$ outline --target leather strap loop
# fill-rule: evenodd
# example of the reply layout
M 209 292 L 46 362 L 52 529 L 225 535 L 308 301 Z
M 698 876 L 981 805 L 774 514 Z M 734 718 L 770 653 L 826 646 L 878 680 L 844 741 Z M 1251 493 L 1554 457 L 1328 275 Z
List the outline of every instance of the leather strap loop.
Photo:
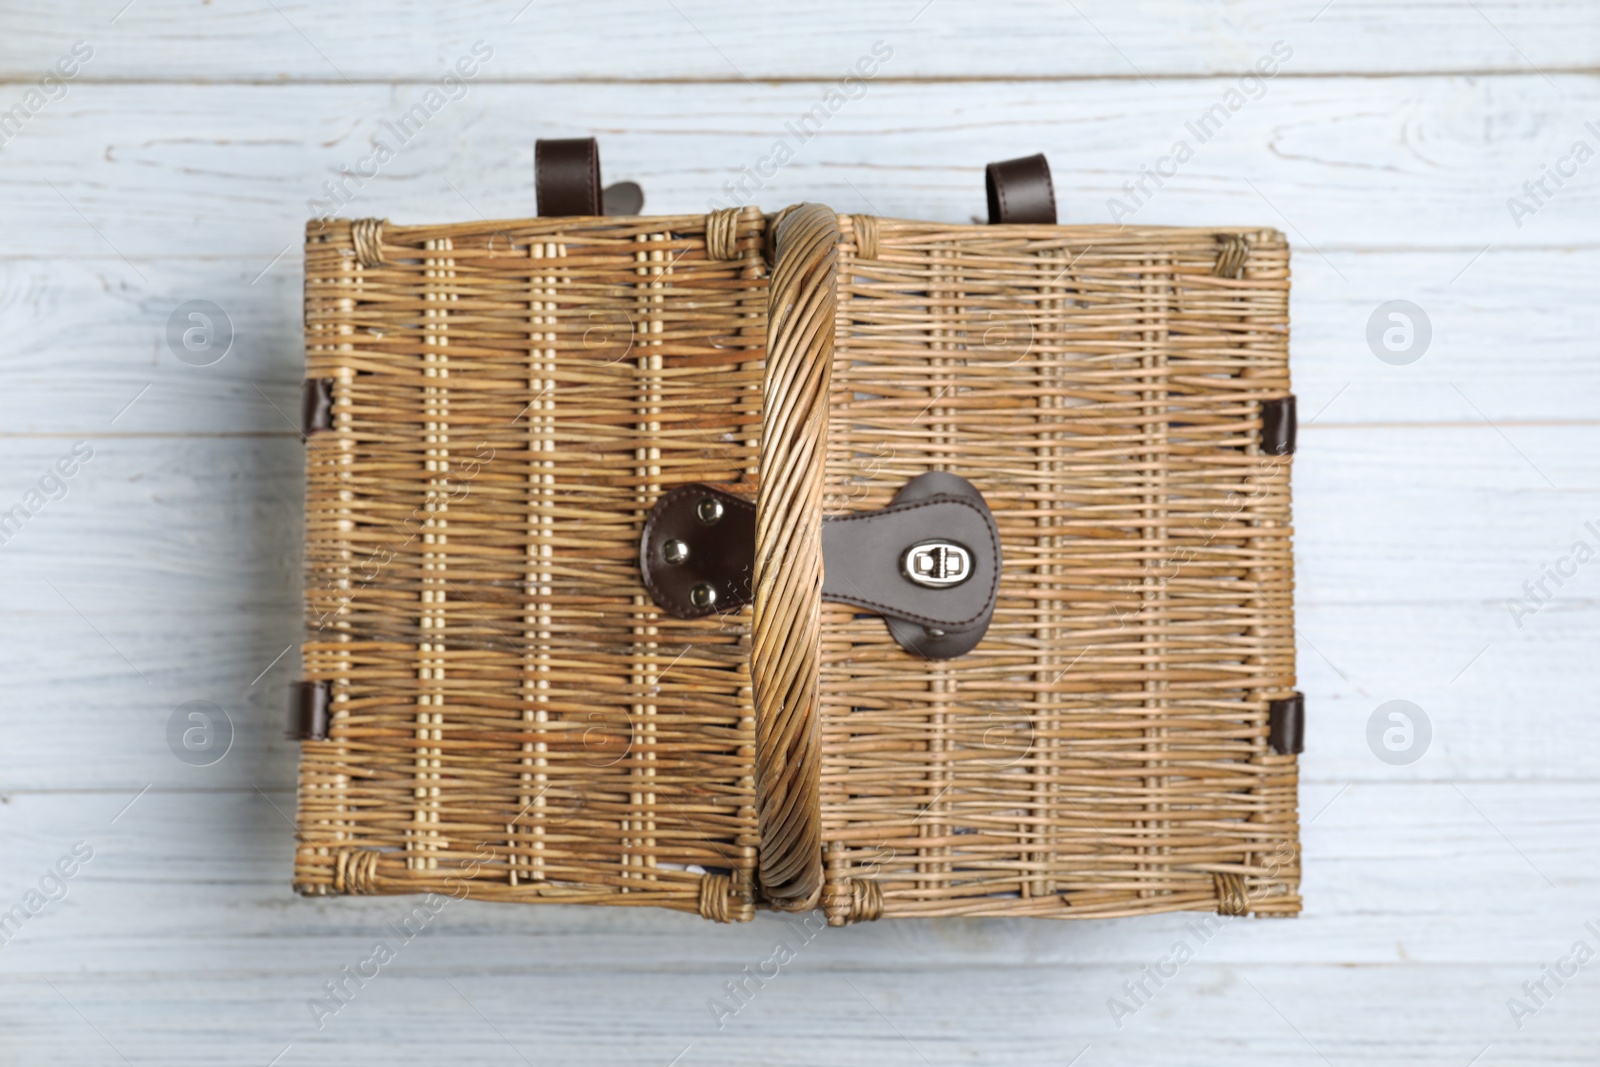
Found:
M 291 690 L 289 739 L 301 741 L 327 741 L 331 716 L 331 688 L 327 680 L 314 681 L 301 681 L 293 684 Z
M 1305 715 L 1305 698 L 1302 692 L 1294 691 L 1287 697 L 1270 701 L 1268 705 L 1269 743 L 1272 752 L 1281 755 L 1296 755 L 1304 753 Z
M 1297 427 L 1297 402 L 1294 393 L 1283 397 L 1261 401 L 1261 448 L 1265 455 L 1292 455 L 1296 451 Z
M 990 224 L 1035 224 L 1056 225 L 1057 211 L 1051 175 L 1046 157 L 1041 153 L 1032 156 L 987 164 L 985 180 Z
M 305 380 L 302 390 L 302 409 L 301 436 L 307 438 L 314 434 L 333 429 L 334 388 L 336 383 L 334 378 L 314 378 Z
M 600 216 L 603 212 L 598 145 L 594 138 L 537 140 L 535 148 L 535 177 L 537 209 L 539 217 Z

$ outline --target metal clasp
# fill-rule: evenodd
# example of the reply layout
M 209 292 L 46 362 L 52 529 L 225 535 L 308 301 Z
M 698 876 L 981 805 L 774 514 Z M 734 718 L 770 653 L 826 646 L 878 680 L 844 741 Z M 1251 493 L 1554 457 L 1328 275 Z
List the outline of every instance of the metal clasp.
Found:
M 973 570 L 971 554 L 965 546 L 946 540 L 928 540 L 912 545 L 902 557 L 901 568 L 906 578 L 919 585 L 932 588 L 947 588 L 961 584 L 971 577 Z

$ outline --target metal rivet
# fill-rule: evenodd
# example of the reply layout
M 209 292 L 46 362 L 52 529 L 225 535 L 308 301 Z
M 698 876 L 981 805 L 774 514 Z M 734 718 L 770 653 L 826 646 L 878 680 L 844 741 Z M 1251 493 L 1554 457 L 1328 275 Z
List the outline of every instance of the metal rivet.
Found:
M 706 609 L 714 606 L 717 600 L 716 590 L 709 583 L 701 583 L 694 586 L 691 591 L 691 601 L 697 609 Z
M 674 539 L 666 541 L 662 548 L 662 556 L 666 563 L 674 565 L 681 564 L 689 558 L 689 549 L 685 542 Z
M 707 525 L 715 524 L 723 517 L 724 511 L 723 504 L 715 498 L 709 497 L 701 500 L 697 507 L 697 515 L 701 522 Z

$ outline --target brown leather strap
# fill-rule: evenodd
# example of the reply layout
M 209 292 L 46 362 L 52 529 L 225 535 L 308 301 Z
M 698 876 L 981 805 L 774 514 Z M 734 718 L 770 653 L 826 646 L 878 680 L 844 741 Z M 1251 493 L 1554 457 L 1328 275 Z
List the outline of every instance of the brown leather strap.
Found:
M 1281 755 L 1300 754 L 1304 752 L 1305 712 L 1305 700 L 1303 692 L 1295 691 L 1290 697 L 1269 702 L 1269 744 L 1274 752 Z
M 1296 451 L 1297 435 L 1297 405 L 1295 395 L 1290 394 L 1283 397 L 1261 401 L 1262 437 L 1262 452 L 1269 455 L 1292 455 Z
M 594 138 L 537 140 L 535 150 L 535 180 L 538 215 L 542 217 L 599 216 L 603 213 L 598 145 Z
M 302 417 L 301 428 L 302 436 L 309 438 L 312 434 L 332 429 L 333 389 L 336 382 L 333 378 L 306 379 L 303 384 L 302 395 Z
M 330 721 L 330 684 L 326 681 L 300 681 L 291 686 L 289 738 L 302 741 L 327 739 Z
M 1046 157 L 1041 153 L 1032 156 L 987 164 L 986 173 L 989 224 L 1037 224 L 1056 225 L 1057 212 L 1051 176 Z

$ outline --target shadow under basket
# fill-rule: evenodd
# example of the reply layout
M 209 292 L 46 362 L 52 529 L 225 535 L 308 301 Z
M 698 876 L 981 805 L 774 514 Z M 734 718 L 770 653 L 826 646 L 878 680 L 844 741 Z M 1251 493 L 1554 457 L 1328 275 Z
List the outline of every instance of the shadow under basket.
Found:
M 294 731 L 302 740 L 295 887 L 305 894 L 431 892 L 486 900 L 665 906 L 722 921 L 749 920 L 758 907 L 823 911 L 834 925 L 894 916 L 1107 917 L 1179 910 L 1290 916 L 1300 910 L 1297 778 L 1303 704 L 1295 690 L 1290 479 L 1294 411 L 1288 376 L 1288 245 L 1275 230 L 933 224 L 848 215 L 804 204 L 767 218 L 753 207 L 680 217 L 571 217 L 405 228 L 368 220 L 313 225 L 306 247 L 307 625 Z M 976 646 L 944 658 L 944 625 L 839 589 L 871 554 L 834 548 L 850 520 L 909 514 L 904 488 L 931 471 L 959 477 L 979 494 L 997 542 L 965 566 L 994 577 Z M 727 573 L 678 602 L 640 571 L 691 564 Z M 684 501 L 718 529 L 660 538 L 671 501 Z M 933 530 L 899 555 L 905 580 L 922 581 L 908 562 L 940 536 Z

